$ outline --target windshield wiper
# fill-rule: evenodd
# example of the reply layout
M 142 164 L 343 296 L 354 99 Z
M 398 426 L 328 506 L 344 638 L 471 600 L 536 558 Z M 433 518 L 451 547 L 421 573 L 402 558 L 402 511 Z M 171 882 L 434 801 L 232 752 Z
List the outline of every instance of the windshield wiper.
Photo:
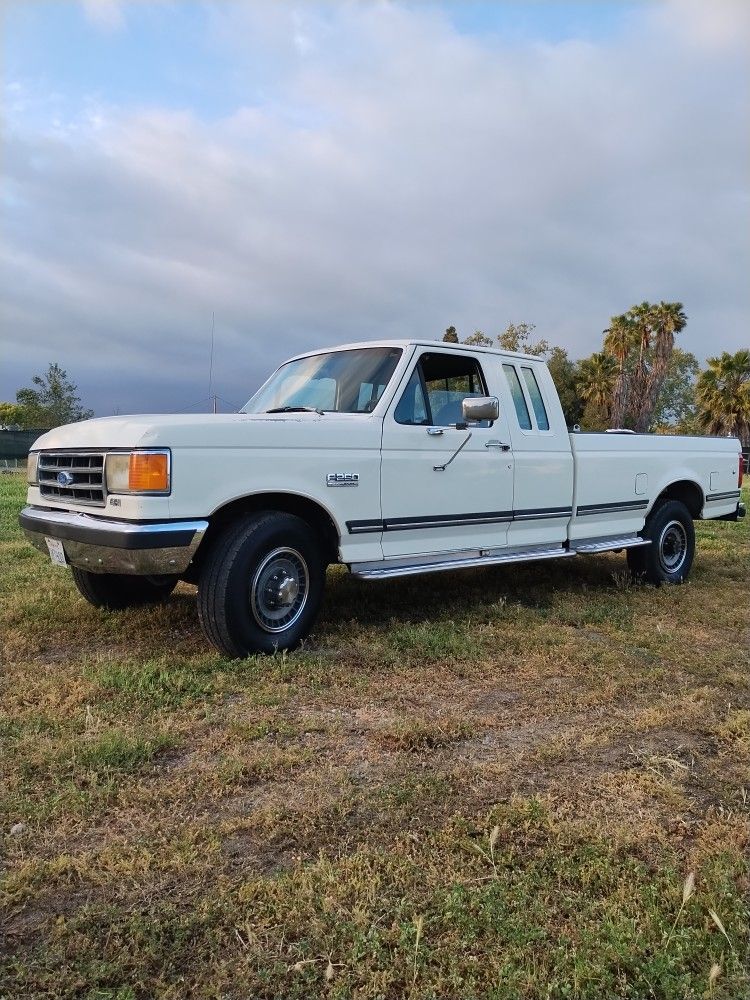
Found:
M 324 411 L 320 408 L 307 406 L 282 406 L 280 407 L 272 408 L 264 412 L 271 414 L 274 413 L 310 412 L 314 412 L 320 415 L 324 415 Z

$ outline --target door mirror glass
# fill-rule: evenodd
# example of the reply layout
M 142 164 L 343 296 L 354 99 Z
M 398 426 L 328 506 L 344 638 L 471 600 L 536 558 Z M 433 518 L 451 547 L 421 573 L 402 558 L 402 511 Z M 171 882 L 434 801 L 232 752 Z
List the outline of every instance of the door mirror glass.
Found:
M 465 422 L 492 421 L 498 419 L 499 415 L 499 401 L 498 397 L 492 396 L 482 396 L 476 397 L 464 398 L 462 402 L 462 414 Z

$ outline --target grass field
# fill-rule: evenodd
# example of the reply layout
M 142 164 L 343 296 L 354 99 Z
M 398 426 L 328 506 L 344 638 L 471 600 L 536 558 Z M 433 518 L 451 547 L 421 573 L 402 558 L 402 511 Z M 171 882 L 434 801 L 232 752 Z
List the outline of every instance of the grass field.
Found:
M 750 988 L 747 968 L 750 804 L 750 522 L 701 524 L 691 583 L 679 588 L 631 587 L 622 554 L 367 585 L 330 570 L 324 611 L 311 642 L 297 654 L 234 663 L 217 657 L 198 631 L 193 588 L 181 585 L 164 607 L 109 615 L 84 604 L 70 580 L 22 540 L 16 523 L 25 488 L 18 475 L 0 476 L 1 773 L 0 998 L 153 998 L 494 998 L 741 998 Z

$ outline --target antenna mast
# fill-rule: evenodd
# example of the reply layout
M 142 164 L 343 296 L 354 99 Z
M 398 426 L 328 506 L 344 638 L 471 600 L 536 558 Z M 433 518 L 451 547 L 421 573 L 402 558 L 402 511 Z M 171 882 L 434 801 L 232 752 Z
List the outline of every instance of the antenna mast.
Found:
M 208 392 L 209 402 L 212 402 L 212 411 L 215 415 L 217 411 L 217 396 L 212 394 L 212 382 L 213 364 L 214 348 L 215 326 L 215 311 L 212 310 L 211 342 L 210 353 L 209 378 L 209 390 Z

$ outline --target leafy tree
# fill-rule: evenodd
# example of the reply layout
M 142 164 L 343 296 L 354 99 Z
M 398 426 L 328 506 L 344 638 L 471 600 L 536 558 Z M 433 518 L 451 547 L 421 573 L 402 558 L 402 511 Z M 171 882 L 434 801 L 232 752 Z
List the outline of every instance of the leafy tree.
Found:
M 617 363 L 611 355 L 603 351 L 579 361 L 576 381 L 579 393 L 586 405 L 582 421 L 588 429 L 602 429 L 610 421 L 613 391 L 618 373 Z
M 562 347 L 555 347 L 551 349 L 547 364 L 558 392 L 566 423 L 569 427 L 581 422 L 585 407 L 585 401 L 580 394 L 578 383 L 578 367 L 568 356 L 567 352 Z
M 692 432 L 696 430 L 697 407 L 695 397 L 696 380 L 700 369 L 696 357 L 690 352 L 675 347 L 672 353 L 666 375 L 657 402 L 650 429 L 655 430 L 673 429 L 682 432 Z
M 539 356 L 543 356 L 549 353 L 551 348 L 549 342 L 543 338 L 533 344 L 531 337 L 536 327 L 532 324 L 523 322 L 519 324 L 510 323 L 505 330 L 497 338 L 498 345 L 502 350 Z
M 493 343 L 492 339 L 479 330 L 475 330 L 473 334 L 466 338 L 463 342 L 468 345 L 484 347 L 492 347 Z
M 714 434 L 738 436 L 744 446 L 750 445 L 750 350 L 741 350 L 733 354 L 724 351 L 721 356 L 708 358 L 708 368 L 699 375 L 696 386 L 696 397 L 699 409 L 699 423 L 707 432 Z
M 497 346 L 502 350 L 539 356 L 543 356 L 549 353 L 551 349 L 549 342 L 543 339 L 535 342 L 530 341 L 536 325 L 523 322 L 518 324 L 511 323 L 496 338 Z M 475 331 L 462 342 L 468 345 L 484 347 L 491 347 L 495 345 L 495 341 L 480 330 Z M 449 343 L 460 343 L 455 326 L 449 326 L 444 333 L 442 340 Z
M 0 402 L 0 426 L 24 426 L 26 414 L 24 408 L 16 403 L 6 402 Z
M 24 426 L 29 427 L 52 427 L 87 419 L 93 416 L 93 411 L 82 408 L 77 386 L 68 379 L 67 372 L 56 363 L 51 363 L 44 375 L 37 375 L 32 378 L 33 388 L 21 388 L 16 394 L 17 403 L 24 411 Z

